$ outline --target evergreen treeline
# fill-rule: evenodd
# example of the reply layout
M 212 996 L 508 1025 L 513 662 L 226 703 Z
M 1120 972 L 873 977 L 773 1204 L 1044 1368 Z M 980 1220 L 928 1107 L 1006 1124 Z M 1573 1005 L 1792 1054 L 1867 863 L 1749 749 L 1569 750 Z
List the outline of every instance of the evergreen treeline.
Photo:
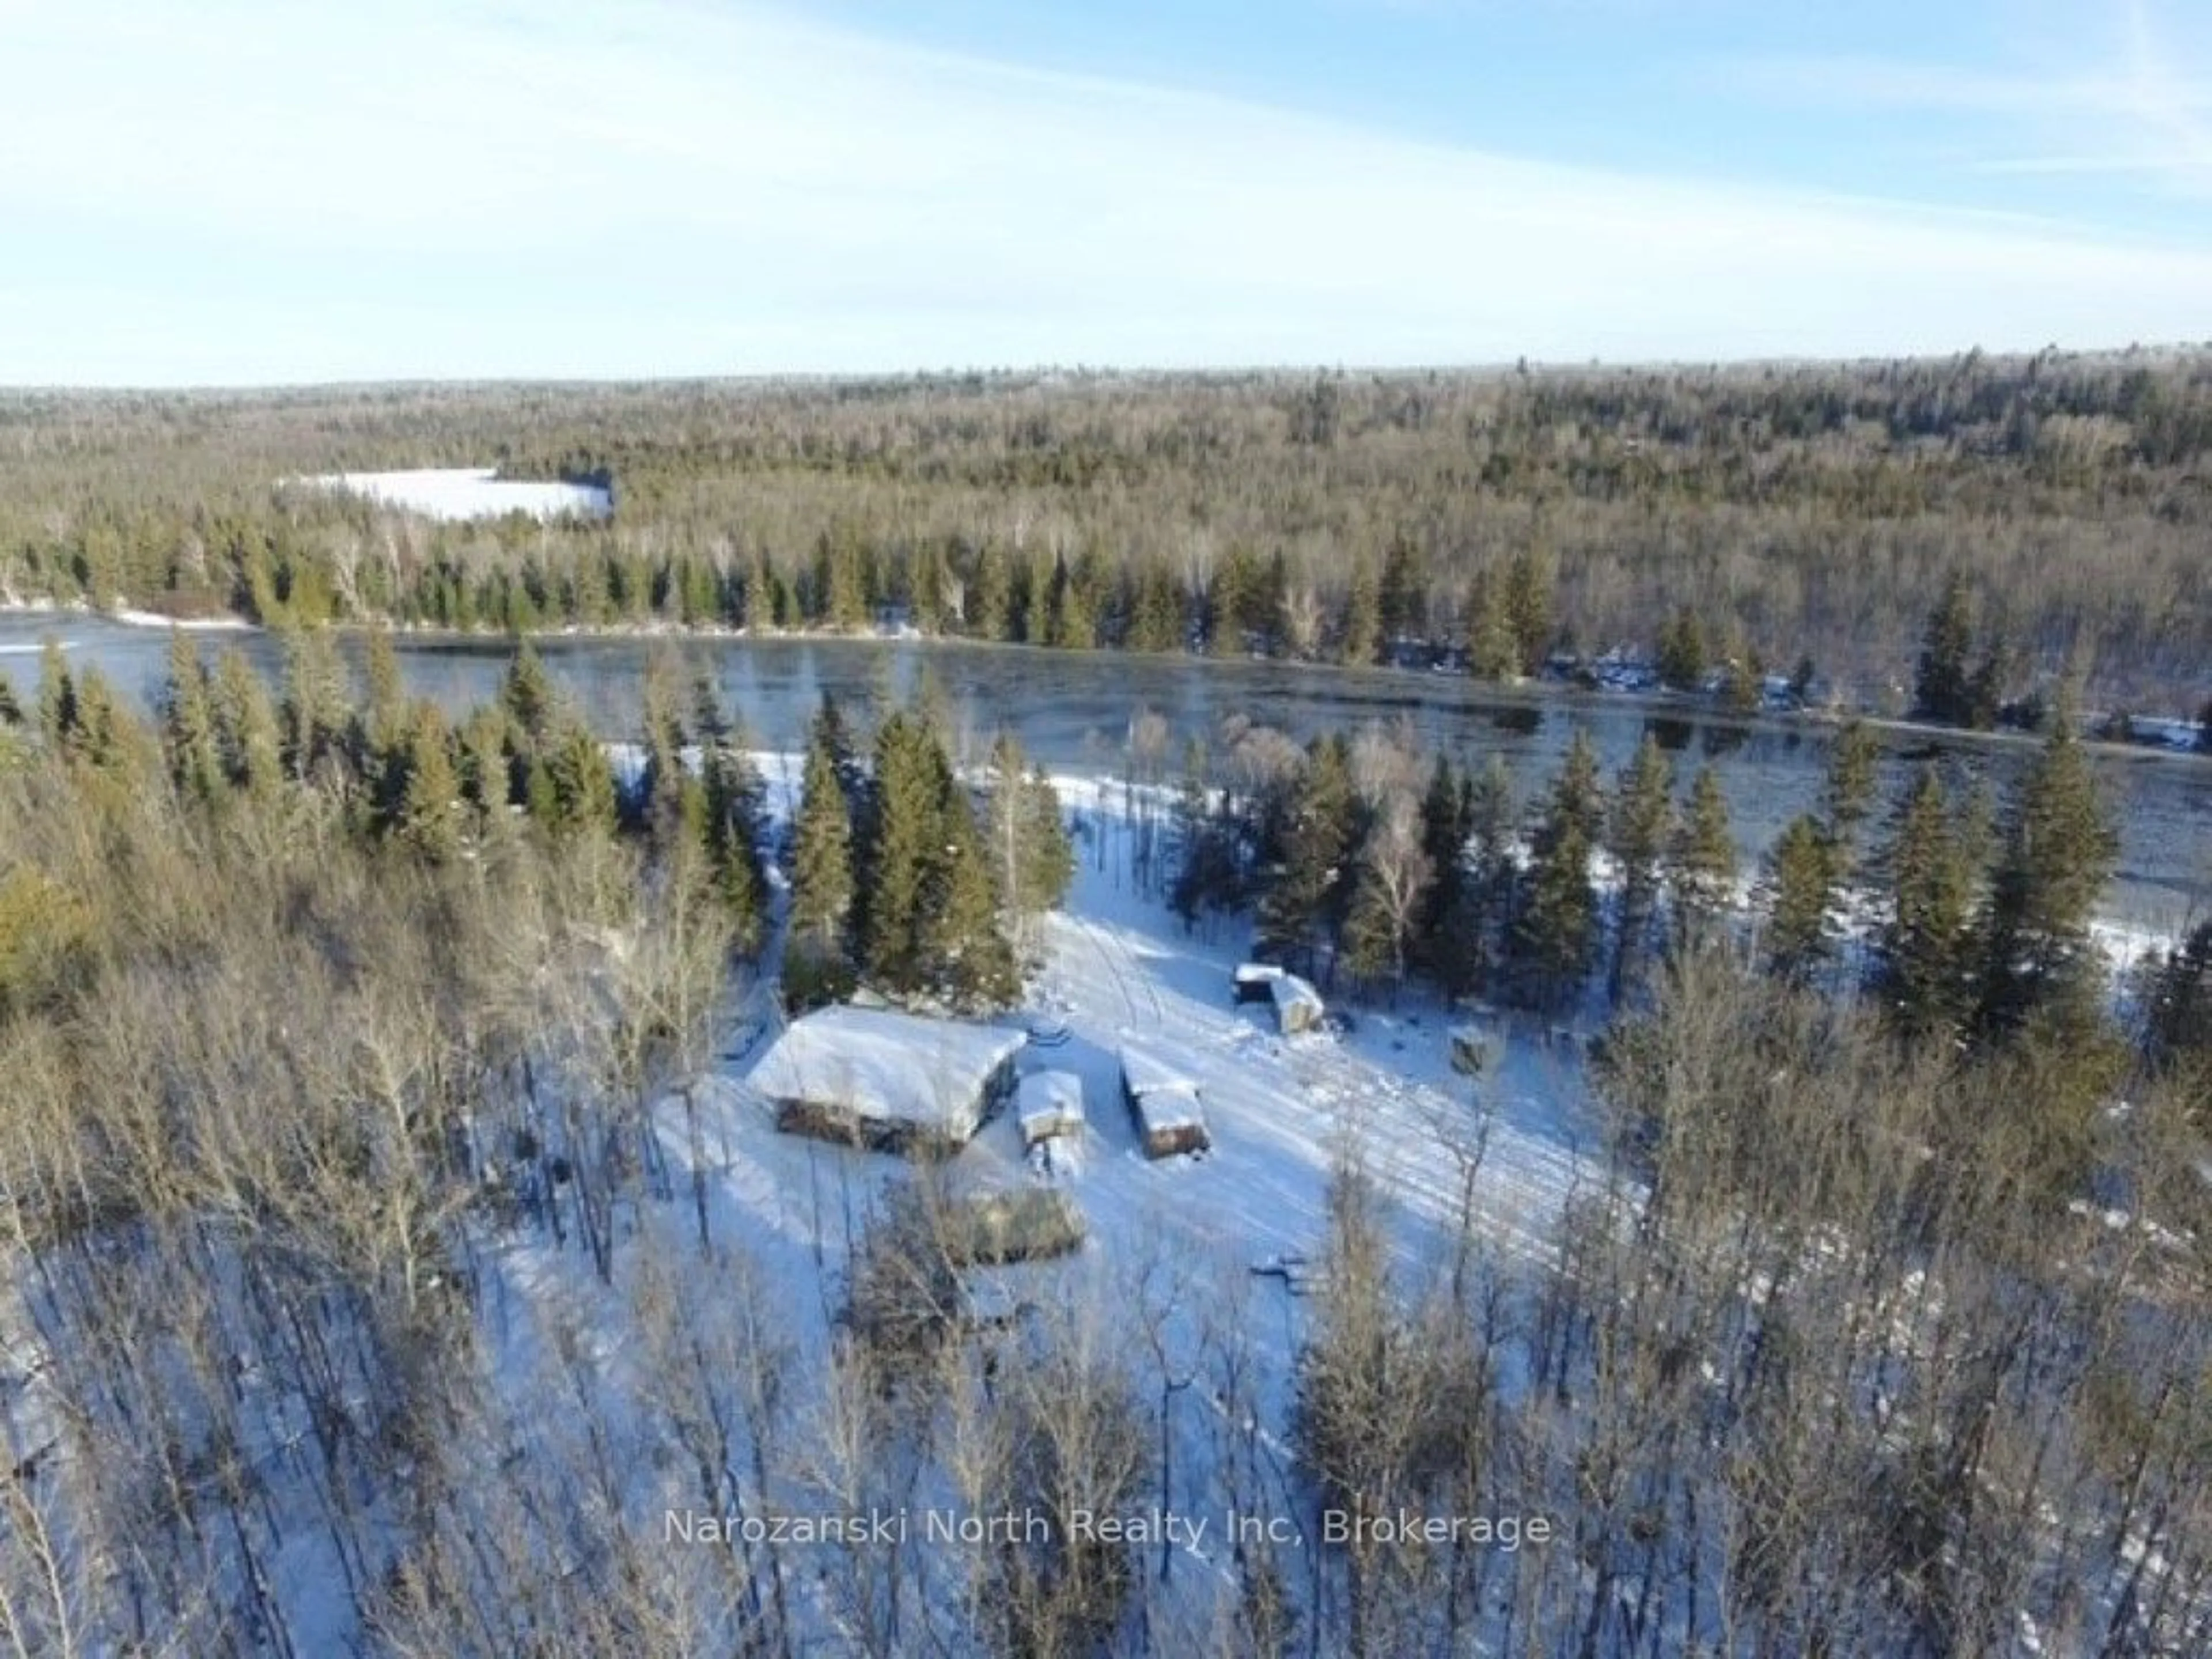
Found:
M 0 588 L 15 595 L 313 624 L 334 617 L 510 633 L 568 625 L 848 629 L 897 618 L 927 634 L 1048 646 L 1456 665 L 1486 678 L 1534 672 L 1554 652 L 1641 651 L 1668 684 L 1758 701 L 1767 669 L 1886 710 L 1983 723 L 2075 659 L 2104 705 L 2194 709 L 2212 642 L 2202 544 L 2212 512 L 2203 479 L 2212 427 L 2212 373 L 2203 361 L 2044 356 L 1700 372 L 1127 378 L 1006 376 L 799 387 L 734 385 L 0 399 Z M 277 481 L 337 470 L 489 460 L 515 474 L 612 481 L 617 512 L 607 524 L 434 526 Z
M 1499 762 L 1471 772 L 1437 755 L 1424 771 L 1407 738 L 1380 727 L 1316 738 L 1302 750 L 1267 727 L 1239 728 L 1218 757 L 1193 745 L 1177 797 L 1169 902 L 1188 927 L 1211 915 L 1250 911 L 1261 952 L 1331 982 L 1394 992 L 1415 975 L 1449 998 L 1477 996 L 1545 1011 L 1571 1007 L 1599 985 L 1615 1000 L 1659 959 L 1742 930 L 1764 966 L 1786 982 L 1830 988 L 1860 980 L 1906 1033 L 2006 1036 L 2032 1027 L 2064 1041 L 2100 1026 L 2109 969 L 2088 936 L 2097 902 L 2116 869 L 2118 832 L 2070 718 L 2061 718 L 2000 815 L 1983 799 L 1953 800 L 1938 771 L 1928 770 L 1878 831 L 1875 737 L 1862 723 L 1846 724 L 1833 745 L 1820 808 L 1788 823 L 1760 869 L 1743 873 L 1716 773 L 1707 765 L 1682 793 L 1668 757 L 1650 735 L 1608 786 L 1581 730 L 1541 794 L 1524 803 Z M 1751 902 L 1737 906 L 1740 873 Z
M 863 982 L 883 994 L 973 1012 L 1010 1006 L 1022 983 L 1017 947 L 1032 918 L 1060 903 L 1073 878 L 1073 854 L 1055 791 L 1041 772 L 1028 771 L 1012 733 L 1001 734 L 992 752 L 986 797 L 980 804 L 955 771 L 942 732 L 927 711 L 892 710 L 876 729 L 871 763 L 863 766 L 841 707 L 826 696 L 811 730 L 792 845 L 791 929 L 781 977 L 787 1000 L 798 1008 L 841 998 Z

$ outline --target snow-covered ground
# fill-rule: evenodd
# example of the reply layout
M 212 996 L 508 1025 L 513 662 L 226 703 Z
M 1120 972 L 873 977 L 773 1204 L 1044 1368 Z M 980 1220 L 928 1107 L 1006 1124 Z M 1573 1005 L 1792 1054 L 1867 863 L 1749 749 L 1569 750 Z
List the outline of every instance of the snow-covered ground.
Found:
M 298 481 L 310 485 L 362 495 L 381 504 L 447 521 L 501 517 L 516 511 L 542 520 L 567 516 L 604 519 L 613 510 L 610 491 L 597 486 L 562 482 L 506 481 L 491 468 L 447 468 L 321 475 Z

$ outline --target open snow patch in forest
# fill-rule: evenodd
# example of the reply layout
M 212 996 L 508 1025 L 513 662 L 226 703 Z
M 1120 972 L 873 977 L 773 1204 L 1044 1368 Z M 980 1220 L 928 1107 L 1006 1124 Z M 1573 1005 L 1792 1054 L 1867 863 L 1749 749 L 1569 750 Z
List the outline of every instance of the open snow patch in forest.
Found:
M 611 491 L 600 486 L 574 483 L 501 480 L 493 468 L 448 468 L 342 473 L 313 477 L 298 481 L 314 487 L 363 495 L 382 505 L 450 521 L 501 517 L 518 512 L 542 520 L 569 516 L 596 519 L 612 514 Z

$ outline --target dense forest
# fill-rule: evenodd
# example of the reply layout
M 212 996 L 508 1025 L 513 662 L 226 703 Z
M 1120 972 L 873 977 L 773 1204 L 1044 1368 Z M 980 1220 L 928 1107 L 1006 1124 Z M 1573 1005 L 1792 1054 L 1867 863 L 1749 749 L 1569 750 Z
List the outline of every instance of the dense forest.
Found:
M 2203 1176 L 2212 1080 L 2212 925 L 2176 942 L 2118 992 L 2085 931 L 2113 857 L 2110 815 L 2065 720 L 2006 800 L 1956 798 L 1932 770 L 1902 800 L 1875 799 L 1863 732 L 1839 739 L 1820 809 L 1741 871 L 1710 772 L 1683 786 L 1655 747 L 1607 781 L 1578 744 L 1549 780 L 1465 770 L 1380 728 L 1298 744 L 1241 721 L 1178 758 L 1139 720 L 1127 755 L 1133 881 L 1196 929 L 1255 923 L 1260 945 L 1376 1009 L 1440 988 L 1542 1009 L 1613 1009 L 1590 1063 L 1606 1133 L 1548 1255 L 1505 1255 L 1469 1213 L 1424 1256 L 1392 1249 L 1389 1195 L 1347 1143 L 1334 1179 L 1320 1289 L 1281 1419 L 1268 1419 L 1261 1319 L 1237 1305 L 1197 1305 L 1170 1246 L 1071 1272 L 1036 1322 L 1012 1332 L 964 1302 L 927 1166 L 873 1195 L 832 1187 L 847 1239 L 803 1293 L 763 1270 L 772 1242 L 713 1222 L 705 1093 L 736 991 L 780 966 L 794 1001 L 872 990 L 916 1006 L 1005 1006 L 1078 859 L 1059 801 L 1009 745 L 974 778 L 955 775 L 931 703 L 821 711 L 794 796 L 773 806 L 735 712 L 658 669 L 636 743 L 611 756 L 523 649 L 497 702 L 455 723 L 403 694 L 384 643 L 355 687 L 319 634 L 302 633 L 273 693 L 239 659 L 178 649 L 159 720 L 142 723 L 99 677 L 50 655 L 35 696 L 0 701 L 0 1644 L 27 1653 L 756 1654 L 2195 1654 L 2212 1641 L 2212 1194 Z M 672 1548 L 667 1506 L 736 1517 L 914 1502 L 929 1492 L 978 1513 L 1147 1503 L 1313 1518 L 1310 1544 L 1252 1536 L 1199 1571 L 1172 1552 L 1070 1538 Z M 1387 1526 L 1403 1511 L 1546 1516 L 1560 1534 L 1542 1548 L 1406 1542 Z M 1452 1150 L 1473 1179 L 1485 1155 L 1480 1097 Z
M 2049 688 L 2070 665 L 2092 708 L 2190 717 L 2204 703 L 2212 647 L 2212 363 L 2194 355 L 2045 356 L 1843 366 L 1285 376 L 978 375 L 882 381 L 396 388 L 226 394 L 10 393 L 0 398 L 0 586 L 11 597 L 312 624 L 332 618 L 509 633 L 571 626 L 857 629 L 894 623 L 931 633 L 1042 645 L 1419 663 L 1503 678 L 1625 653 L 1678 687 L 1759 697 L 1769 674 L 1807 695 L 1871 711 L 1978 721 Z M 283 481 L 337 471 L 445 465 L 604 483 L 616 503 L 606 523 L 435 525 Z M 1972 677 L 1929 708 L 1914 672 L 1938 618 Z

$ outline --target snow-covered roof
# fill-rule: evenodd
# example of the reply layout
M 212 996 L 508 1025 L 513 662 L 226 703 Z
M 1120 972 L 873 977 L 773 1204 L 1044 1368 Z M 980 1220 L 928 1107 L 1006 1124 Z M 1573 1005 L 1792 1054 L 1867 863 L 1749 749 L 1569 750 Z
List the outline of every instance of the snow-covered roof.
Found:
M 1280 981 L 1285 975 L 1285 970 L 1279 965 L 1260 963 L 1245 963 L 1237 968 L 1233 975 L 1237 983 L 1255 983 L 1265 981 Z
M 1130 1093 L 1140 1098 L 1158 1092 L 1180 1092 L 1196 1097 L 1199 1086 L 1190 1076 L 1148 1049 L 1132 1044 L 1124 1044 L 1118 1054 L 1123 1078 Z
M 838 1006 L 815 1011 L 792 1023 L 763 1055 L 748 1077 L 752 1086 L 771 1099 L 836 1106 L 869 1120 L 964 1131 L 973 1127 L 976 1098 L 994 1071 L 1023 1046 L 1021 1032 L 924 1017 L 889 1010 Z
M 1138 1094 L 1136 1106 L 1146 1134 L 1150 1137 L 1194 1126 L 1203 1130 L 1206 1119 L 1197 1088 L 1187 1083 L 1150 1090 Z
M 1080 1078 L 1066 1071 L 1049 1070 L 1028 1073 L 1020 1079 L 1017 1086 L 1017 1110 L 1024 1123 L 1038 1115 L 1081 1115 L 1084 1105 L 1084 1091 Z
M 1277 1009 L 1300 1005 L 1309 1005 L 1318 1011 L 1324 1007 L 1323 1001 L 1316 989 L 1307 981 L 1294 975 L 1282 974 L 1274 978 L 1269 988 Z

